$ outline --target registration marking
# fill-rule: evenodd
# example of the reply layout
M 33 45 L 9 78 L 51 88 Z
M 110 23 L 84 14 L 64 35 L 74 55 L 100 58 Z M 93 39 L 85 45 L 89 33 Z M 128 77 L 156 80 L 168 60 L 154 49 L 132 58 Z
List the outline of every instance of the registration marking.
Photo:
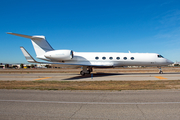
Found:
M 161 76 L 153 76 L 159 79 L 168 79 Z
M 50 78 L 52 77 L 43 77 L 45 78 L 33 79 L 36 80 L 41 80 Z

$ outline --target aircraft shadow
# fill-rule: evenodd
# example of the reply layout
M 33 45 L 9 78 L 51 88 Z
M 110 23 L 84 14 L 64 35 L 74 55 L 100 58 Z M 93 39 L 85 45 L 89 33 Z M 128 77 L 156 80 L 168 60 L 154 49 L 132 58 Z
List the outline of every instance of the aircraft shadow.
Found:
M 94 77 L 92 78 L 99 77 L 103 77 L 110 76 L 119 75 L 123 75 L 125 74 L 115 73 L 96 73 L 92 74 L 86 74 L 85 76 L 81 76 L 81 75 L 69 78 L 65 79 L 62 80 L 75 80 L 80 79 L 89 78 Z
M 79 79 L 89 78 L 94 77 L 92 78 L 101 77 L 111 76 L 122 75 L 146 75 L 146 74 L 150 75 L 154 74 L 161 75 L 163 74 L 155 73 L 122 73 L 124 74 L 120 73 L 95 73 L 93 74 L 88 74 L 84 76 L 78 75 L 80 76 L 70 77 L 72 78 L 62 79 L 65 80 L 79 80 L 77 79 L 81 80 Z M 162 73 L 165 74 L 180 74 L 179 72 L 177 73 Z

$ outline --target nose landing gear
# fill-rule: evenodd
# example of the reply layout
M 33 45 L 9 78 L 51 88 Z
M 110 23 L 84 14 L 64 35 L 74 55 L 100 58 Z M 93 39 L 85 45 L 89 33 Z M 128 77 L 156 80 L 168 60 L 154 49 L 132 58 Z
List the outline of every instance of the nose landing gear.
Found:
M 159 68 L 158 66 L 159 70 L 159 74 L 163 74 L 163 72 L 160 66 Z

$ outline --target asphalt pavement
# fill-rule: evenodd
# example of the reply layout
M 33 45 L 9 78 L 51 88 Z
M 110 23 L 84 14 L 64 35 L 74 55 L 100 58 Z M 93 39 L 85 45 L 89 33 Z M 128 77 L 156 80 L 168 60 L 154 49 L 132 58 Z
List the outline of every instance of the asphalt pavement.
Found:
M 129 91 L 50 91 L 28 90 L 0 90 L 0 119 L 3 120 L 30 120 L 34 119 L 53 120 L 67 120 L 71 119 L 73 120 L 86 119 L 91 120 L 89 119 L 108 120 L 132 120 L 130 119 L 137 120 L 170 120 L 168 119 L 179 120 L 180 118 L 180 90 L 151 90 Z
M 56 81 L 111 81 L 109 80 L 118 81 L 141 81 L 158 80 L 180 80 L 180 73 L 176 72 L 177 73 L 166 73 L 162 74 L 154 73 L 96 73 L 88 75 L 82 76 L 78 74 L 74 73 L 22 73 L 24 74 L 18 73 L 0 73 L 0 81 L 15 81 L 13 80 L 22 81 L 32 81 L 39 80 Z

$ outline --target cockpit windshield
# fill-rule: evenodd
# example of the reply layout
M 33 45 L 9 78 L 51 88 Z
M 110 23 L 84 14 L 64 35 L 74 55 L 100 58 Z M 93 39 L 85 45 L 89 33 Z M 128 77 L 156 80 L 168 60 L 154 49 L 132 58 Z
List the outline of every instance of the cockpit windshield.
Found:
M 158 58 L 165 58 L 161 55 L 157 55 Z

